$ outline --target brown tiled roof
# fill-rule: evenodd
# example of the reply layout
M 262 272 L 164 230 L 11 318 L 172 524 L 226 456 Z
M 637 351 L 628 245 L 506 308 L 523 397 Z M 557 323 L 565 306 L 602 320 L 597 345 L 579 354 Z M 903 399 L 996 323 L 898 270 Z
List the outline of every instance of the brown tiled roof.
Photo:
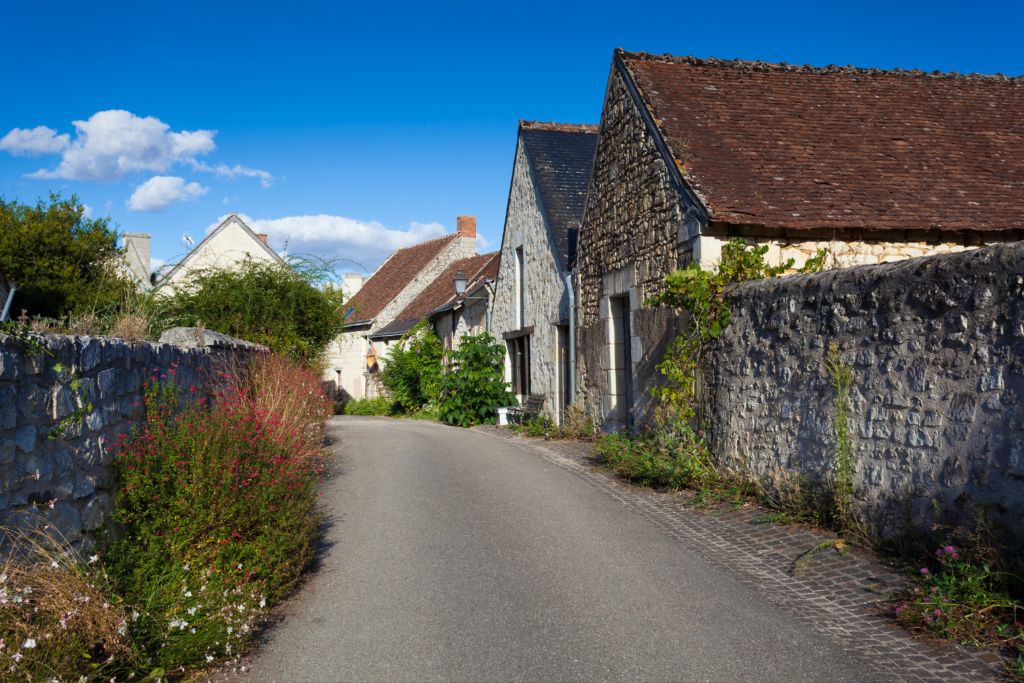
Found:
M 460 268 L 467 277 L 467 293 L 471 291 L 485 280 L 497 277 L 500 252 L 486 253 L 457 261 L 451 265 L 419 294 L 394 320 L 420 320 L 436 309 L 455 300 L 453 280 Z
M 621 52 L 616 53 L 625 63 L 683 176 L 711 212 L 711 218 L 728 222 L 792 228 L 959 229 L 992 230 L 1024 227 L 1024 77 L 964 75 L 832 66 L 821 68 Z
M 350 316 L 349 323 L 374 319 L 390 302 L 395 299 L 410 282 L 446 247 L 458 237 L 457 233 L 443 236 L 408 247 L 398 249 L 381 265 L 350 300 L 350 307 L 355 307 L 356 311 Z

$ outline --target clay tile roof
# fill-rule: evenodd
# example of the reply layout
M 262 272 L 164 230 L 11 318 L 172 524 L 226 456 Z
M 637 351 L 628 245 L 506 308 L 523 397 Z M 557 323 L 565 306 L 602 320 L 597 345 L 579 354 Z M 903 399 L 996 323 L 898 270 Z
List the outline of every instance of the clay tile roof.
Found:
M 949 74 L 830 66 L 819 67 L 650 55 L 617 51 L 631 74 L 683 176 L 709 209 L 712 219 L 774 227 L 815 228 L 1021 229 L 1024 219 L 1024 77 Z
M 396 321 L 419 321 L 438 308 L 455 300 L 453 280 L 460 268 L 467 277 L 467 293 L 471 291 L 485 280 L 497 278 L 500 252 L 493 252 L 460 260 L 453 263 L 430 284 L 396 317 Z
M 373 319 L 392 301 L 396 298 L 409 283 L 446 247 L 459 236 L 455 233 L 433 239 L 405 248 L 400 248 L 389 257 L 373 274 L 350 301 L 350 307 L 355 307 L 356 311 L 350 316 L 349 324 Z
M 520 136 L 524 144 L 534 172 L 545 213 L 554 235 L 555 245 L 564 270 L 575 256 L 575 236 L 581 222 L 598 137 L 596 125 L 547 123 L 530 121 L 520 121 Z

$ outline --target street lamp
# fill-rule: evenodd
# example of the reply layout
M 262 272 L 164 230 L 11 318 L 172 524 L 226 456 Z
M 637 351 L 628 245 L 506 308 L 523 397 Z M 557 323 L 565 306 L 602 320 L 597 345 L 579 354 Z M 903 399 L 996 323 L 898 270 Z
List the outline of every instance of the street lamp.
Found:
M 454 278 L 454 283 L 456 295 L 460 297 L 465 294 L 467 283 L 468 281 L 461 267 Z

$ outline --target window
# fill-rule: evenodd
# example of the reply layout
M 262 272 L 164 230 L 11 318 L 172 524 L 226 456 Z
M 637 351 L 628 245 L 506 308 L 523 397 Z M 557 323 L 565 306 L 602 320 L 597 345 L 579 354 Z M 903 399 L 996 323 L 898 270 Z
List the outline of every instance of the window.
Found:
M 518 247 L 515 251 L 516 285 L 516 325 L 517 329 L 522 329 L 525 325 L 525 279 L 524 254 L 523 247 Z

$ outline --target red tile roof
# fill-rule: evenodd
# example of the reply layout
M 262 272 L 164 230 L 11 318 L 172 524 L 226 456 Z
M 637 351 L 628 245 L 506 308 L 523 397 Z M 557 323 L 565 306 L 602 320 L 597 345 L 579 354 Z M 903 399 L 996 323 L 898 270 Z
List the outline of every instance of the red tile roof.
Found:
M 728 222 L 792 228 L 955 229 L 988 230 L 1024 227 L 1024 77 L 965 75 L 830 66 L 822 68 L 619 52 L 683 175 L 716 219 Z
M 349 318 L 348 323 L 370 320 L 374 318 L 403 291 L 405 287 L 458 236 L 457 232 L 404 248 L 400 248 L 389 257 L 373 274 L 350 301 L 350 306 L 358 309 Z
M 467 277 L 467 293 L 471 291 L 485 280 L 497 278 L 500 251 L 486 254 L 478 255 L 457 261 L 451 265 L 429 285 L 397 316 L 394 320 L 421 320 L 431 312 L 455 299 L 453 280 L 460 268 Z

